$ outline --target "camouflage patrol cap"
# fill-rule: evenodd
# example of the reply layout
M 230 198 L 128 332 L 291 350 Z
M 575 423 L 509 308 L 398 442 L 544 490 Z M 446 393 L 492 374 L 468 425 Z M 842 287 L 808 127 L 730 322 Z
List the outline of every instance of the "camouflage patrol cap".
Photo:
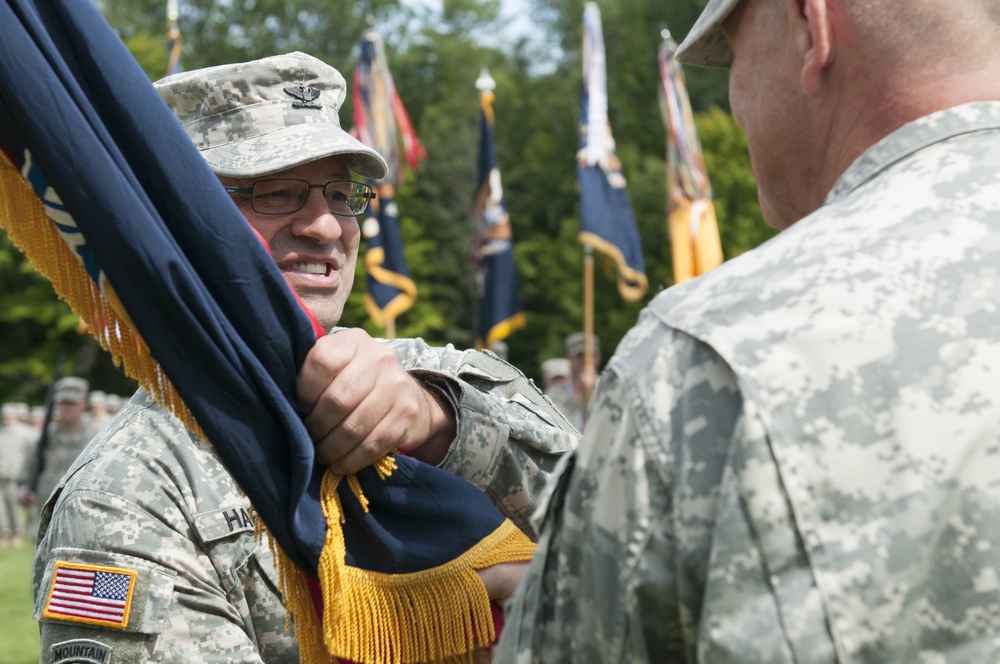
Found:
M 341 128 L 339 112 L 346 96 L 346 81 L 337 70 L 318 59 L 299 51 L 248 62 L 218 66 L 181 73 L 163 79 L 154 84 L 216 174 L 236 178 L 255 177 L 284 170 L 333 155 L 345 155 L 349 169 L 356 175 L 376 179 L 384 178 L 388 170 L 384 159 L 375 151 L 354 138 Z
M 54 384 L 54 402 L 64 402 L 81 403 L 86 401 L 89 390 L 89 384 L 85 379 L 73 376 L 58 379 Z
M 730 45 L 724 36 L 721 27 L 723 22 L 742 0 L 710 0 L 690 31 L 677 49 L 676 58 L 681 63 L 690 65 L 726 68 L 731 66 L 733 55 Z
M 572 370 L 570 361 L 565 358 L 551 358 L 541 362 L 541 369 L 543 380 L 550 380 L 557 377 L 568 378 L 572 377 Z

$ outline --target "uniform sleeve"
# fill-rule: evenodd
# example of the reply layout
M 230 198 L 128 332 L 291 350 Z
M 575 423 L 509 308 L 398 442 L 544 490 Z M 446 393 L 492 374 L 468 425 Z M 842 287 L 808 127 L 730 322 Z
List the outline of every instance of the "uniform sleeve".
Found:
M 402 340 L 390 344 L 404 366 L 422 381 L 437 381 L 440 389 L 446 390 L 458 417 L 457 435 L 440 467 L 472 482 L 485 492 L 501 510 L 529 535 L 534 533 L 529 518 L 558 459 L 577 445 L 580 435 L 544 394 L 516 368 L 492 354 L 473 351 L 459 351 L 452 347 L 432 348 L 420 340 Z
M 715 353 L 697 341 L 646 318 L 624 340 L 597 384 L 585 435 L 578 452 L 559 467 L 547 505 L 537 553 L 516 598 L 510 606 L 497 657 L 498 661 L 556 663 L 561 662 L 696 661 L 695 644 L 719 490 L 729 453 L 743 431 L 740 393 L 731 370 Z
M 246 617 L 239 608 L 248 600 L 234 569 L 227 580 L 183 533 L 171 529 L 164 521 L 138 510 L 119 497 L 81 489 L 61 499 L 36 554 L 35 617 L 40 623 L 42 664 L 66 661 L 110 661 L 126 664 L 142 662 L 265 662 L 256 643 L 248 635 Z M 95 584 L 92 597 L 73 597 L 69 604 L 59 599 L 70 582 L 94 570 L 117 584 L 118 596 L 102 595 Z M 251 553 L 243 563 L 249 566 L 256 564 Z
M 116 430 L 108 429 L 89 447 L 84 458 L 45 505 L 36 549 L 33 582 L 35 613 L 41 630 L 41 662 L 48 664 L 82 661 L 190 663 L 217 662 L 298 662 L 298 650 L 292 634 L 285 631 L 285 616 L 269 551 L 255 541 L 249 503 L 215 457 L 208 443 L 187 434 L 179 423 L 150 405 L 135 408 Z

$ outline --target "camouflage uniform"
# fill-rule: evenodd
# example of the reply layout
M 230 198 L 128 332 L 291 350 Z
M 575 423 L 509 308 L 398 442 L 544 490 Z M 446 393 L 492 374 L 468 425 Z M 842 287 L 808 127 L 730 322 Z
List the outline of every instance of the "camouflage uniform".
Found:
M 38 437 L 38 433 L 32 426 L 18 422 L 14 422 L 5 426 L 0 426 L 0 537 L 4 540 L 14 537 L 24 537 L 26 530 L 26 517 L 24 508 L 19 501 L 19 481 Z
M 276 573 L 268 547 L 255 544 L 249 503 L 208 442 L 188 433 L 176 419 L 147 399 L 141 390 L 79 459 L 46 509 L 34 570 L 35 618 L 41 621 L 41 662 L 77 661 L 71 658 L 83 652 L 101 662 L 298 662 L 297 647 L 292 634 L 285 631 L 285 611 L 278 595 Z M 482 487 L 503 511 L 527 529 L 527 518 L 558 457 L 576 444 L 576 435 L 548 401 L 514 367 L 487 354 L 429 347 L 418 339 L 390 342 L 402 364 L 453 404 L 458 414 L 458 436 L 442 466 Z M 126 629 L 104 629 L 42 617 L 57 561 L 136 572 L 136 588 Z
M 622 342 L 599 383 L 580 451 L 556 469 L 538 552 L 508 616 L 496 661 L 509 662 L 974 662 L 995 661 L 1000 647 L 1000 149 L 1000 102 L 981 102 L 945 110 L 904 126 L 865 152 L 841 177 L 821 208 L 758 249 L 657 297 Z
M 56 423 L 50 424 L 45 450 L 36 450 L 36 453 L 44 455 L 41 461 L 41 470 L 38 476 L 35 492 L 38 498 L 39 504 L 43 503 L 52 493 L 62 477 L 87 445 L 101 430 L 101 425 L 92 418 L 87 412 L 81 416 L 82 421 L 79 429 L 72 431 L 61 431 Z

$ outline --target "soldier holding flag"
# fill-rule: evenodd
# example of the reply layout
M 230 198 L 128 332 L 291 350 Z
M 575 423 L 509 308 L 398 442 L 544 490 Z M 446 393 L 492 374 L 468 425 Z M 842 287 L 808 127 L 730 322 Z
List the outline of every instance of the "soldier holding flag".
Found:
M 396 449 L 472 481 L 526 532 L 533 532 L 527 518 L 556 458 L 575 445 L 576 435 L 532 384 L 511 365 L 479 352 L 430 347 L 419 339 L 378 342 L 359 329 L 337 328 L 352 285 L 360 235 L 357 219 L 372 199 L 371 188 L 353 177 L 381 178 L 386 170 L 384 159 L 340 129 L 338 112 L 345 95 L 345 80 L 336 70 L 312 56 L 291 54 L 189 72 L 164 79 L 157 87 L 251 226 L 263 237 L 285 279 L 331 335 L 318 339 L 299 373 L 298 396 L 307 427 L 317 445 L 316 460 L 348 475 Z M 35 567 L 36 616 L 41 620 L 41 662 L 70 662 L 82 649 L 115 662 L 165 661 L 186 662 L 219 656 L 231 661 L 293 662 L 300 657 L 295 637 L 284 629 L 286 616 L 271 555 L 254 540 L 255 520 L 247 498 L 212 446 L 140 390 L 68 473 L 45 508 Z M 484 570 L 493 598 L 510 594 L 519 574 L 517 565 Z M 61 589 L 86 576 L 95 586 L 88 598 L 67 603 Z M 115 610 L 96 612 L 101 603 L 111 603 Z

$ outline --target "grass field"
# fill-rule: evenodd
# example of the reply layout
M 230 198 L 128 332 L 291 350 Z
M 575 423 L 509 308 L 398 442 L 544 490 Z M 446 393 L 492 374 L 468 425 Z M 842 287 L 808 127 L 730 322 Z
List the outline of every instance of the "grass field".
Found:
M 17 549 L 0 549 L 0 660 L 8 664 L 38 664 L 39 640 L 37 623 L 31 617 L 33 607 L 31 597 L 32 551 L 28 543 Z

